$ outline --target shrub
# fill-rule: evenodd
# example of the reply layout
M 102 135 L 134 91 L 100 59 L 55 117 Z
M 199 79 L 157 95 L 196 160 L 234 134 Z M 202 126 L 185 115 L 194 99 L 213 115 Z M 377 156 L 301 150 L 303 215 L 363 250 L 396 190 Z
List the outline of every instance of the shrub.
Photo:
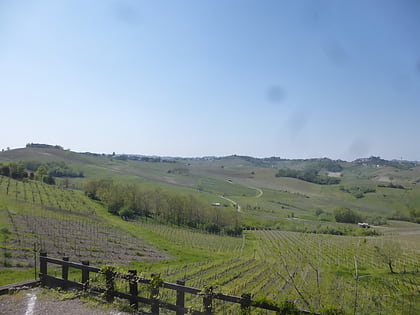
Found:
M 224 228 L 223 231 L 226 235 L 233 236 L 238 236 L 242 234 L 242 227 L 238 226 L 228 226 Z
M 210 233 L 219 233 L 220 231 L 220 226 L 215 223 L 206 223 L 204 226 L 204 230 Z
M 362 217 L 356 212 L 348 208 L 342 207 L 334 210 L 334 216 L 336 220 L 336 222 L 347 223 L 357 223 L 362 221 Z
M 120 217 L 129 219 L 133 219 L 135 217 L 135 213 L 132 209 L 124 207 L 124 208 L 119 211 L 119 213 Z

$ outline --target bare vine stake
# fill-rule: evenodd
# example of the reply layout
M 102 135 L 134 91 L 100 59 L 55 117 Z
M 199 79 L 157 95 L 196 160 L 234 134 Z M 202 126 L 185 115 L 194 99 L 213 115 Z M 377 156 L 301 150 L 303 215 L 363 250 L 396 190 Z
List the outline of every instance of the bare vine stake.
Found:
M 358 282 L 359 278 L 358 273 L 358 267 L 357 263 L 356 256 L 354 256 L 355 272 L 355 292 L 354 309 L 354 314 L 356 314 L 357 307 L 358 293 Z
M 37 250 L 36 242 L 34 242 L 33 253 L 34 251 L 34 279 L 37 279 L 37 254 L 36 256 Z

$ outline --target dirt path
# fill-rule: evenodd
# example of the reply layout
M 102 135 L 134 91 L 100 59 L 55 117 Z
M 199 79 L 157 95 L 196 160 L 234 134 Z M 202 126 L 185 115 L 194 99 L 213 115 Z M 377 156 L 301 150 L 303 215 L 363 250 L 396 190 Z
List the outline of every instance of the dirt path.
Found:
M 263 191 L 261 189 L 254 187 L 248 187 L 251 188 L 257 191 L 258 192 L 256 196 L 256 198 L 259 198 L 263 196 Z
M 31 315 L 60 315 L 64 314 L 69 315 L 101 315 L 105 314 L 112 315 L 124 315 L 129 313 L 122 312 L 105 308 L 100 306 L 95 306 L 89 305 L 78 299 L 59 300 L 46 290 L 38 288 L 25 290 L 15 294 L 0 296 L 0 314 L 5 315 L 14 315 L 18 314 Z
M 230 202 L 236 207 L 238 212 L 241 212 L 241 207 L 238 202 L 235 201 L 229 198 L 225 197 L 221 195 L 218 196 Z M 254 197 L 259 198 L 263 196 L 263 191 L 261 189 L 254 187 L 249 187 L 247 188 L 253 189 L 257 191 L 257 195 Z M 230 180 L 226 180 L 227 182 L 232 184 L 232 181 Z
M 218 196 L 230 202 L 236 207 L 238 212 L 241 212 L 241 207 L 238 203 L 231 199 L 223 196 L 221 195 Z

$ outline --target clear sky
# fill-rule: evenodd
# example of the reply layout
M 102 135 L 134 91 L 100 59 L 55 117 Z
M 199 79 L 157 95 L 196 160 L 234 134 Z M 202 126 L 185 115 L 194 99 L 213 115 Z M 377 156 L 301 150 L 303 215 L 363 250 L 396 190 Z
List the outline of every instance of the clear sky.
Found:
M 54 0 L 48 1 L 0 0 L 0 148 L 24 147 L 29 142 L 55 144 L 78 151 L 176 156 L 195 156 L 240 154 L 258 157 L 278 156 L 286 158 L 326 157 L 348 160 L 375 155 L 390 159 L 420 160 L 420 0 L 299 1 L 239 0 L 144 1 L 126 0 Z

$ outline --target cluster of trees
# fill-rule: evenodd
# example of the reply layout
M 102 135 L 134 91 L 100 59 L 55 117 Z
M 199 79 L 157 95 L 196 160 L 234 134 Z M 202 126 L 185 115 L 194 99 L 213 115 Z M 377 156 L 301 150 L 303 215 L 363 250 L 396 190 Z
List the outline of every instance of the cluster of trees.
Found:
M 33 180 L 38 180 L 51 185 L 55 184 L 55 180 L 53 176 L 49 175 L 46 168 L 42 165 L 37 168 L 35 172 L 27 173 L 24 162 L 11 162 L 7 164 L 0 164 L 0 175 L 6 176 L 18 180 L 28 179 Z
M 354 186 L 348 187 L 340 186 L 340 190 L 344 192 L 346 192 L 352 195 L 356 198 L 363 198 L 365 193 L 375 193 L 376 191 L 377 190 L 373 187 L 363 186 Z
M 386 188 L 403 189 L 405 190 L 408 189 L 403 186 L 399 184 L 394 184 L 391 182 L 386 185 L 384 184 L 379 184 L 378 187 Z
M 41 143 L 27 143 L 26 146 L 26 148 L 52 148 L 61 150 L 65 150 L 64 149 L 62 146 L 58 145 L 41 144 L 39 144 Z
M 417 209 L 411 209 L 409 213 L 410 215 L 410 221 L 416 223 L 420 224 L 420 209 L 416 210 Z
M 405 161 L 401 160 L 393 160 L 389 161 L 381 158 L 378 156 L 372 156 L 368 158 L 363 158 L 355 160 L 354 163 L 362 165 L 373 166 L 377 167 L 378 166 L 386 166 L 393 167 L 404 170 L 410 169 L 416 166 L 416 162 Z
M 27 170 L 35 172 L 40 166 L 44 166 L 47 170 L 47 174 L 52 177 L 84 177 L 84 175 L 82 171 L 75 171 L 64 162 L 63 161 L 57 162 L 51 162 L 43 163 L 35 161 L 25 161 L 24 164 Z
M 233 236 L 242 234 L 242 228 L 238 221 L 238 215 L 236 211 L 217 207 L 212 207 L 191 195 L 185 195 L 172 193 L 159 189 L 149 190 L 145 190 L 134 184 L 128 184 L 114 183 L 112 180 L 106 179 L 100 180 L 91 180 L 85 183 L 84 189 L 86 194 L 91 198 L 103 202 L 110 213 L 121 216 L 124 219 L 134 219 L 138 217 L 152 218 L 163 223 L 190 227 L 204 230 L 213 233 L 222 233 Z
M 176 163 L 176 161 L 174 160 L 168 159 L 164 159 L 160 157 L 151 157 L 145 156 L 131 155 L 123 154 L 119 155 L 115 155 L 115 152 L 113 152 L 112 156 L 116 159 L 125 161 L 130 160 L 147 162 L 160 163 Z
M 319 170 L 324 169 L 330 172 L 341 172 L 343 169 L 339 162 L 324 158 L 325 159 L 321 159 L 316 162 L 317 166 L 317 167 Z
M 411 208 L 408 213 L 404 210 L 400 209 L 398 209 L 388 218 L 394 220 L 407 221 L 420 224 L 420 208 L 414 209 L 416 208 Z
M 28 177 L 28 174 L 23 163 L 9 162 L 11 163 L 5 164 L 1 164 L 0 162 L 0 175 L 10 177 L 14 179 L 21 180 Z
M 340 183 L 340 178 L 319 175 L 317 170 L 315 169 L 302 170 L 286 169 L 281 169 L 276 173 L 276 177 L 288 177 L 295 178 L 309 182 L 324 185 L 331 185 Z
M 336 222 L 347 223 L 355 223 L 362 222 L 363 220 L 362 216 L 358 213 L 348 208 L 344 207 L 341 207 L 334 210 L 334 215 Z
M 190 174 L 190 170 L 188 168 L 182 167 L 178 167 L 180 168 L 176 168 L 166 171 L 169 173 L 184 175 L 188 175 Z

